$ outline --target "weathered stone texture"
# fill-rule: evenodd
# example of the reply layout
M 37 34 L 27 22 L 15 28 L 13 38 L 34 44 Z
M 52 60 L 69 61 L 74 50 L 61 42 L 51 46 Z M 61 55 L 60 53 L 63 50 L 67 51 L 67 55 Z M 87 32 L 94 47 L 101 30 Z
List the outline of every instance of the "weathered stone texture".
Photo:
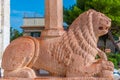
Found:
M 75 19 L 73 23 L 72 23 L 67 31 L 64 31 L 62 25 L 62 0 L 46 0 L 46 18 L 45 29 L 42 33 L 42 37 L 38 38 L 28 37 L 21 37 L 11 42 L 11 43 L 6 49 L 3 55 L 2 63 L 2 67 L 4 70 L 4 77 L 20 77 L 18 78 L 12 78 L 12 80 L 19 79 L 27 78 L 35 80 L 49 80 L 54 78 L 35 78 L 39 75 L 37 75 L 37 71 L 41 69 L 45 70 L 49 72 L 49 76 L 55 76 L 60 78 L 56 78 L 53 79 L 62 80 L 93 80 L 97 79 L 98 80 L 102 80 L 113 79 L 113 72 L 114 66 L 112 62 L 108 61 L 107 62 L 107 57 L 104 52 L 100 50 L 97 46 L 97 42 L 99 37 L 107 33 L 111 25 L 111 21 L 108 17 L 101 13 L 91 9 L 83 13 Z M 9 28 L 9 16 L 6 8 L 10 9 L 9 8 L 9 1 L 5 0 L 4 1 L 4 15 L 5 15 L 2 21 L 3 21 L 3 36 L 4 34 L 3 44 L 7 44 L 8 43 L 4 41 L 9 39 L 9 35 L 5 35 L 10 33 L 5 31 L 7 30 L 8 32 Z M 96 59 L 97 54 L 98 56 L 99 54 L 100 59 Z M 69 77 L 67 78 L 61 78 L 62 77 Z M 48 39 L 45 38 L 47 35 Z M 79 78 L 74 78 L 76 77 L 81 77 Z M 95 78 L 98 77 L 100 78 Z
M 48 71 L 50 74 L 48 75 L 63 77 L 63 76 L 68 77 L 84 77 L 83 80 L 87 77 L 93 77 L 108 78 L 113 79 L 113 72 L 114 66 L 112 62 L 108 61 L 107 62 L 107 58 L 106 54 L 97 47 L 97 42 L 99 37 L 107 33 L 111 25 L 111 21 L 108 17 L 101 13 L 94 10 L 88 10 L 80 15 L 72 24 L 66 32 L 62 35 L 58 37 L 51 39 L 38 38 L 28 37 L 21 37 L 11 42 L 11 43 L 6 49 L 3 56 L 2 66 L 5 71 L 4 72 L 4 77 L 17 77 L 30 78 L 34 78 L 38 76 L 34 73 L 41 69 Z M 101 59 L 96 59 L 97 54 L 98 56 L 99 54 L 100 58 Z
M 0 79 L 1 80 L 112 80 L 114 79 L 104 78 L 98 78 L 86 77 L 82 77 L 68 78 L 59 78 L 47 77 L 43 77 L 41 78 L 4 78 Z

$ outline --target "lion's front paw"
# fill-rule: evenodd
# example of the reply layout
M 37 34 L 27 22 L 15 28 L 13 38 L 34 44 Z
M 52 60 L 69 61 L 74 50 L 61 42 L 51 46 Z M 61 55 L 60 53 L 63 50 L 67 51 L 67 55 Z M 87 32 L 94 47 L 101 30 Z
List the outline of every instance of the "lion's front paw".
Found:
M 114 69 L 114 64 L 112 62 L 108 61 L 102 61 L 101 63 L 102 69 L 107 70 L 113 71 Z

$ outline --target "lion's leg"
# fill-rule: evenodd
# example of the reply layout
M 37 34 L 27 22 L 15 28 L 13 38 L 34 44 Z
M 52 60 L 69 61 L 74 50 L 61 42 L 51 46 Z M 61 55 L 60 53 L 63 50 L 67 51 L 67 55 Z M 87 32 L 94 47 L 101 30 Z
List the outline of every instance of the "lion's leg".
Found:
M 65 76 L 78 77 L 82 76 L 86 77 L 90 77 L 88 76 L 92 77 L 93 75 L 93 78 L 96 74 L 100 74 L 99 77 L 108 77 L 103 74 L 108 73 L 107 76 L 108 74 L 113 75 L 111 73 L 114 67 L 113 68 L 113 64 L 108 61 L 101 60 L 97 60 L 97 61 L 88 66 L 82 66 L 78 65 L 80 66 L 76 65 L 78 66 L 71 65 L 69 69 L 67 71 L 67 75 Z M 105 76 L 102 76 L 103 75 Z
M 5 69 L 4 73 L 4 77 L 17 77 L 28 78 L 32 78 L 36 77 L 36 75 L 33 69 L 26 67 L 22 68 L 21 68 L 11 71 L 6 71 Z
M 114 78 L 113 73 L 113 71 L 108 70 L 104 70 L 102 71 L 99 73 L 98 73 L 97 77 L 101 77 L 108 78 Z
M 99 59 L 91 65 L 85 68 L 85 71 L 89 74 L 87 75 L 91 74 L 90 75 L 92 74 L 92 76 L 96 76 L 97 74 L 97 77 L 112 78 L 113 78 L 113 74 L 114 66 L 112 62 L 100 59 Z
M 76 59 L 68 66 L 66 76 L 71 77 L 80 77 L 81 75 L 81 77 L 85 76 L 83 77 L 92 76 L 97 72 L 95 71 L 99 72 L 100 71 L 99 66 L 100 68 L 100 64 L 97 63 L 97 60 L 95 63 L 89 64 L 86 66 L 84 64 L 84 60 L 80 60 L 78 64 L 79 56 L 78 58 L 74 58 Z
M 114 78 L 113 75 L 114 66 L 112 62 L 108 61 L 105 62 L 107 63 L 103 62 L 102 63 L 102 70 L 97 74 L 99 78 L 100 77 L 111 78 Z
M 85 66 L 72 66 L 69 68 L 68 69 L 66 75 L 68 77 L 88 77 L 95 76 L 93 75 L 100 71 L 99 67 L 101 66 L 98 64 L 91 64 L 93 65 Z

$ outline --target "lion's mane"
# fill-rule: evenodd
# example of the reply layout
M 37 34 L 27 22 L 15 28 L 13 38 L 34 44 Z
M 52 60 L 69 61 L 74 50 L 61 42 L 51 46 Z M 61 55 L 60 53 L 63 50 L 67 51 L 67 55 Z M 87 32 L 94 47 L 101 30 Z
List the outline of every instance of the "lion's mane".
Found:
M 92 61 L 95 61 L 90 59 L 93 59 L 91 58 L 92 56 L 95 60 L 95 58 L 98 52 L 97 49 L 97 39 L 95 35 L 93 27 L 94 25 L 93 26 L 93 21 L 99 21 L 99 18 L 97 18 L 93 17 L 93 15 L 97 15 L 95 16 L 97 17 L 98 14 L 102 14 L 90 9 L 89 11 L 85 12 L 82 14 L 77 18 L 76 18 L 70 26 L 68 30 L 69 31 L 66 31 L 59 40 L 60 41 L 56 43 L 53 47 L 52 54 L 58 61 L 63 63 L 63 61 L 66 65 L 70 65 L 68 64 L 73 60 L 71 59 L 72 55 L 77 54 L 83 58 L 84 60 L 83 65 L 87 65 L 86 64 L 91 62 L 92 64 Z

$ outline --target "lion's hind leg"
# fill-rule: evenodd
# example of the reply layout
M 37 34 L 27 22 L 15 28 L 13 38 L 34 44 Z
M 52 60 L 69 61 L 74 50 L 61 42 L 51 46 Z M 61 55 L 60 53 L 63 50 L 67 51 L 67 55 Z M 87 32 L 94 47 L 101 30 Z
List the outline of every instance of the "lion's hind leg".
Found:
M 6 71 L 5 69 L 4 73 L 4 77 L 16 77 L 29 78 L 35 78 L 36 76 L 36 75 L 33 69 L 26 67 L 22 68 L 21 68 L 11 71 Z

